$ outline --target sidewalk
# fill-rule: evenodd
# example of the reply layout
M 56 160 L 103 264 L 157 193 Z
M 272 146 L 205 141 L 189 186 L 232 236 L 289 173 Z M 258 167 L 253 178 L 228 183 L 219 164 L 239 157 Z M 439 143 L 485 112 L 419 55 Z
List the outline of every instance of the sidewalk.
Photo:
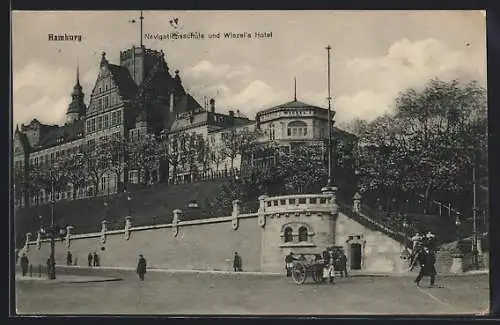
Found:
M 254 271 L 242 272 L 211 270 L 198 270 L 151 268 L 147 268 L 147 272 L 164 273 L 176 273 L 199 274 L 209 274 L 232 275 L 245 275 L 268 276 L 285 276 L 285 273 L 273 272 L 258 272 Z M 413 277 L 419 273 L 416 271 L 401 273 L 378 272 L 374 272 L 359 270 L 354 271 L 349 271 L 349 277 L 399 277 L 404 276 Z M 484 275 L 489 274 L 489 270 L 475 270 L 457 274 L 448 273 L 438 274 L 445 276 L 461 276 Z M 135 272 L 137 270 L 132 267 L 123 267 L 101 266 L 99 267 L 93 267 L 92 270 L 104 270 L 131 271 Z M 90 269 L 85 266 L 59 266 L 56 268 L 65 269 L 63 268 L 72 269 Z
M 50 281 L 44 274 L 42 277 L 34 276 L 23 276 L 17 272 L 14 280 L 19 281 L 38 281 L 50 283 L 80 283 L 101 282 L 116 281 L 120 281 L 123 279 L 115 277 L 93 276 L 70 275 L 58 274 L 56 275 L 56 279 Z

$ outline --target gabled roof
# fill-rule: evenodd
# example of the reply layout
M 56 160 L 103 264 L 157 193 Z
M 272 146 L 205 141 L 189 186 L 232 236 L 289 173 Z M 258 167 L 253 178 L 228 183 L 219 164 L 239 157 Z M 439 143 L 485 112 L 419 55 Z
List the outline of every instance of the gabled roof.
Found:
M 61 144 L 59 139 L 63 139 L 62 143 L 66 143 L 84 137 L 84 124 L 83 120 L 77 120 L 72 123 L 60 127 L 54 128 L 48 132 L 46 136 L 42 138 L 38 145 L 33 148 L 35 150 L 40 150 Z
M 126 100 L 134 98 L 136 94 L 137 90 L 137 86 L 131 76 L 127 68 L 112 64 L 107 64 L 108 67 L 117 86 L 119 90 L 120 95 Z
M 174 108 L 174 112 L 182 113 L 185 112 L 192 112 L 201 109 L 201 105 L 189 94 L 186 94 L 181 97 L 181 99 L 175 104 Z

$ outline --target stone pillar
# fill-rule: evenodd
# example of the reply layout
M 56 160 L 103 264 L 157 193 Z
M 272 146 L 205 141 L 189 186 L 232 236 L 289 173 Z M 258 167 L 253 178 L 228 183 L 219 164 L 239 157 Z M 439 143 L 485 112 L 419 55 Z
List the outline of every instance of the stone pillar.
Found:
M 31 240 L 32 234 L 28 232 L 27 234 L 26 232 L 26 238 L 24 247 L 24 251 L 27 252 L 29 251 L 29 243 Z
M 125 219 L 125 229 L 124 227 L 125 239 L 129 241 L 130 235 L 132 224 L 132 217 L 130 216 L 126 216 Z
M 323 194 L 330 195 L 331 197 L 331 201 L 332 215 L 337 215 L 338 213 L 337 194 L 337 187 L 333 186 L 326 186 L 321 189 L 321 191 Z
M 261 227 L 264 228 L 266 223 L 265 211 L 266 209 L 266 202 L 265 200 L 269 197 L 266 195 L 262 195 L 258 197 L 259 202 L 258 217 L 258 222 Z
M 173 218 L 172 225 L 173 235 L 175 238 L 178 234 L 178 223 L 180 222 L 180 218 L 182 213 L 182 210 L 178 209 L 174 209 L 176 210 L 173 210 Z
M 71 232 L 71 231 L 74 227 L 70 225 L 69 224 L 66 228 L 66 232 L 65 241 L 66 245 L 69 249 L 70 246 Z
M 37 237 L 36 242 L 38 250 L 42 249 L 41 248 L 41 233 L 39 230 L 37 233 Z
M 232 226 L 233 230 L 237 230 L 239 225 L 239 221 L 238 219 L 240 212 L 240 200 L 233 200 L 232 205 L 233 203 L 232 220 Z
M 361 196 L 357 191 L 354 195 L 353 200 L 353 212 L 356 213 L 360 213 L 361 211 Z
M 105 220 L 104 220 L 100 223 L 102 224 L 101 231 L 101 242 L 104 243 L 106 242 L 106 238 L 107 224 L 108 222 Z

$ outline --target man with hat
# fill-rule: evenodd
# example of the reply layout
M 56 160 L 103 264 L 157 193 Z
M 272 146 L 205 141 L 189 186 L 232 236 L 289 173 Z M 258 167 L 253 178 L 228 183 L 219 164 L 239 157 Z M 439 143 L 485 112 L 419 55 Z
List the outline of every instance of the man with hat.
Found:
M 139 258 L 137 268 L 137 273 L 141 281 L 144 281 L 144 276 L 146 272 L 146 261 L 142 254 L 139 254 Z

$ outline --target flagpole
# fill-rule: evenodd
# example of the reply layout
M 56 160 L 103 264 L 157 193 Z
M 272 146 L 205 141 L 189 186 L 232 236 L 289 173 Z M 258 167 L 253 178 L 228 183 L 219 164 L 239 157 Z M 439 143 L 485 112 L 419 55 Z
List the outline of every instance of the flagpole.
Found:
M 144 46 L 143 45 L 143 19 L 144 19 L 143 15 L 143 11 L 141 9 L 140 14 L 140 47 Z

